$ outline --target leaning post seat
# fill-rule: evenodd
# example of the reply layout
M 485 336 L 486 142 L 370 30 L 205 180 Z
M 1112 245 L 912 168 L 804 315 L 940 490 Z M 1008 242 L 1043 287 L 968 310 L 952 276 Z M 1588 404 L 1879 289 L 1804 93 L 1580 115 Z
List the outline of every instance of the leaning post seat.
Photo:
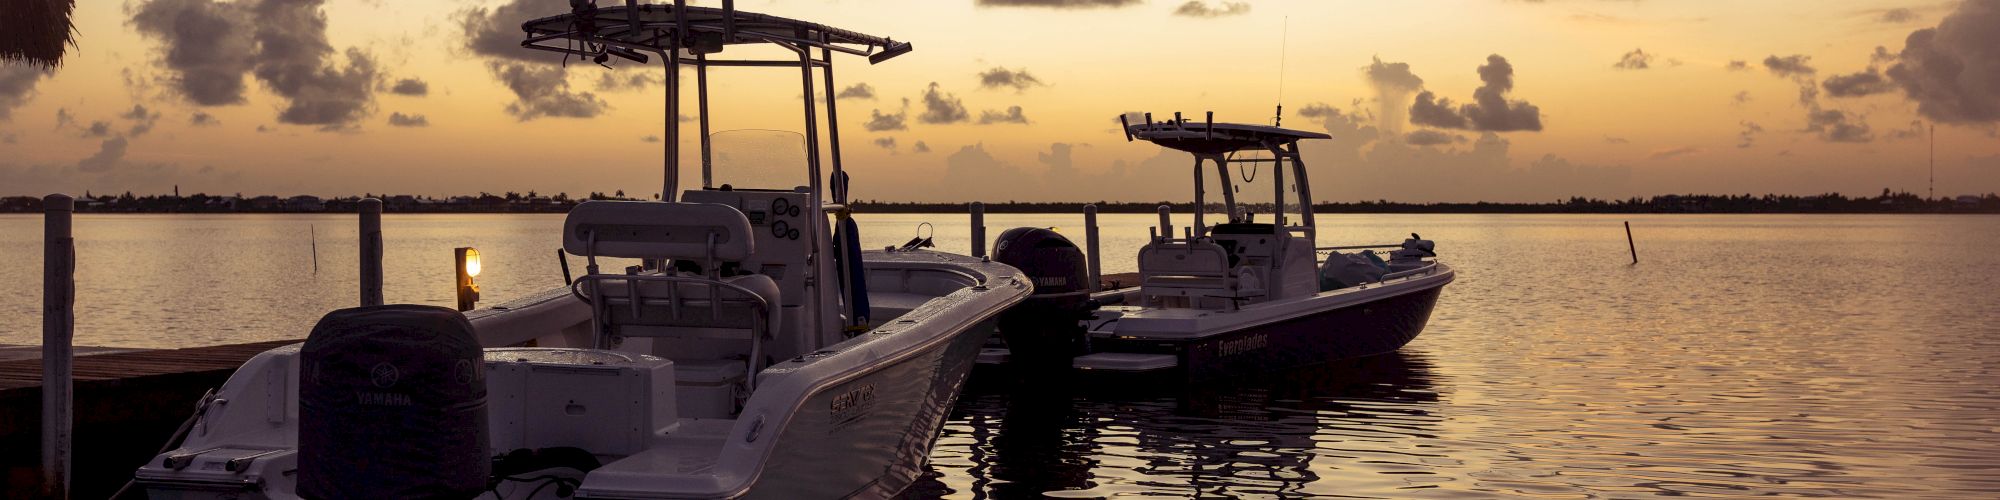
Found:
M 751 346 L 745 381 L 753 381 L 764 340 L 780 327 L 780 291 L 774 280 L 763 275 L 720 276 L 722 263 L 744 261 L 755 253 L 751 224 L 741 211 L 725 204 L 631 201 L 590 201 L 571 209 L 564 223 L 564 251 L 589 258 L 591 271 L 571 285 L 575 295 L 593 305 L 593 328 L 601 346 L 611 337 L 663 337 L 747 340 Z M 687 276 L 668 274 L 608 274 L 595 272 L 597 257 L 664 259 L 698 263 L 703 276 Z

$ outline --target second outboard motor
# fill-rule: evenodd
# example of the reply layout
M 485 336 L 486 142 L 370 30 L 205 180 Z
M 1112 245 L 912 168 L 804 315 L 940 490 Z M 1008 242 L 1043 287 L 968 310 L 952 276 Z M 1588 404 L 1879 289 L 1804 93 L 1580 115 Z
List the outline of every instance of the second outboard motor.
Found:
M 1067 366 L 1068 359 L 1081 353 L 1086 333 L 1081 323 L 1098 306 L 1090 299 L 1085 256 L 1077 246 L 1061 235 L 1049 229 L 1030 227 L 1020 227 L 1006 230 L 996 239 L 993 260 L 1015 267 L 1030 277 L 1034 284 L 1034 292 L 1029 298 L 1000 315 L 998 322 L 999 331 L 1014 359 L 1028 362 L 1058 360 Z
M 434 306 L 390 305 L 336 310 L 322 318 L 307 338 L 300 355 L 297 494 L 310 499 L 385 498 L 471 498 L 486 491 L 491 471 L 483 355 L 467 319 L 456 310 Z

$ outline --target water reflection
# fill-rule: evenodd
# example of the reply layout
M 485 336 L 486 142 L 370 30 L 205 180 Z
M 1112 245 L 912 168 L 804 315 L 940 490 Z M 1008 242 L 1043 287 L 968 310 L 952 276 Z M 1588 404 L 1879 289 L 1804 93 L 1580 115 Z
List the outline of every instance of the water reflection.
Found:
M 933 455 L 931 474 L 904 496 L 911 498 L 975 498 L 1101 497 L 1140 492 L 1178 496 L 1228 495 L 1297 496 L 1308 494 L 1307 486 L 1324 480 L 1322 471 L 1352 443 L 1431 437 L 1439 395 L 1434 389 L 1430 361 L 1420 353 L 1400 353 L 1271 374 L 1227 383 L 1190 385 L 1129 381 L 1082 384 L 1067 375 L 1043 373 L 980 373 L 960 400 Z M 1381 459 L 1352 455 L 1358 462 Z

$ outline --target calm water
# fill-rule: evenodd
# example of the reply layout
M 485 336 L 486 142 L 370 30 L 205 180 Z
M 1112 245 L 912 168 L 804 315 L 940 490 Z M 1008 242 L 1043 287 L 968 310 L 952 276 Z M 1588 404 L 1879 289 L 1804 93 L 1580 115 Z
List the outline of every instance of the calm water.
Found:
M 1460 270 L 1424 334 L 1397 355 L 1213 388 L 1097 388 L 1042 380 L 984 377 L 966 393 L 938 444 L 930 476 L 910 496 L 964 498 L 1167 496 L 1487 497 L 1788 496 L 1990 499 L 2000 493 L 2000 217 L 1980 216 L 1324 216 L 1322 244 L 1390 242 L 1413 230 L 1439 242 L 1439 253 Z M 173 346 L 299 337 L 321 313 L 354 302 L 355 244 L 351 216 L 79 216 L 79 344 Z M 517 296 L 560 283 L 553 236 L 561 216 L 429 215 L 387 217 L 388 297 L 393 301 L 445 304 L 450 300 L 450 247 L 472 245 L 487 256 L 481 284 L 489 301 Z M 32 343 L 38 335 L 40 223 L 35 215 L 0 218 L 0 343 Z M 964 216 L 863 215 L 866 244 L 876 247 L 907 240 L 920 220 L 936 222 L 940 247 L 965 248 Z M 1124 271 L 1152 216 L 1105 216 L 1106 273 Z M 989 227 L 1052 226 L 1080 239 L 1079 216 L 993 216 Z M 1632 219 L 1643 263 L 1630 267 L 1620 221 Z M 309 232 L 317 232 L 320 271 L 313 274 Z

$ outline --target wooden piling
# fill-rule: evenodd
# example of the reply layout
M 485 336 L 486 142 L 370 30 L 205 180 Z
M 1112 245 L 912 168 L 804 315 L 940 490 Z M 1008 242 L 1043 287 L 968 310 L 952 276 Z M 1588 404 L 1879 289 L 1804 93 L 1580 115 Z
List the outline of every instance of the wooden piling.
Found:
M 973 202 L 969 204 L 971 230 L 971 257 L 983 257 L 987 256 L 986 239 L 986 227 L 984 223 L 985 208 L 983 202 Z
M 1632 260 L 1632 264 L 1636 265 L 1638 262 L 1638 258 L 1636 252 L 1636 247 L 1632 235 L 1629 221 L 1625 221 L 1624 224 L 1626 234 L 1628 238 L 1628 248 L 1630 251 Z
M 1087 261 L 1089 291 L 1094 292 L 1100 291 L 1102 286 L 1101 275 L 1099 235 L 1099 228 L 1097 222 L 1098 207 L 1094 204 L 1087 204 L 1084 208 L 1086 243 L 1088 248 Z
M 374 197 L 359 201 L 359 224 L 360 264 L 359 293 L 361 306 L 376 306 L 385 304 L 383 290 L 383 244 L 381 224 L 382 202 Z
M 41 492 L 45 498 L 67 499 L 69 495 L 74 397 L 72 376 L 75 284 L 75 251 L 72 233 L 73 197 L 61 194 L 51 194 L 44 198 L 45 222 L 45 259 L 43 265 L 44 296 L 42 354 L 42 423 L 41 450 L 42 477 Z

